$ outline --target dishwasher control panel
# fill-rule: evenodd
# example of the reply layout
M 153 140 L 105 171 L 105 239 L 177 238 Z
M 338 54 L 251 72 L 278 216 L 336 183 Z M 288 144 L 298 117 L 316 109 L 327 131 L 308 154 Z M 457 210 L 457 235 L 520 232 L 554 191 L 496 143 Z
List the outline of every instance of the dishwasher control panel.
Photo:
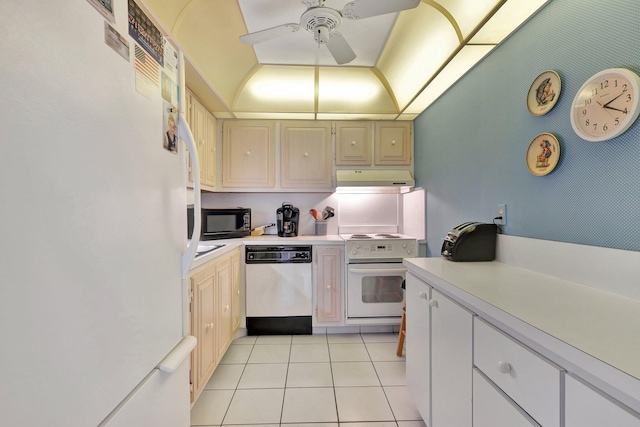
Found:
M 245 260 L 247 264 L 264 263 L 311 263 L 312 259 L 312 250 L 311 246 L 247 246 L 245 252 L 246 256 Z

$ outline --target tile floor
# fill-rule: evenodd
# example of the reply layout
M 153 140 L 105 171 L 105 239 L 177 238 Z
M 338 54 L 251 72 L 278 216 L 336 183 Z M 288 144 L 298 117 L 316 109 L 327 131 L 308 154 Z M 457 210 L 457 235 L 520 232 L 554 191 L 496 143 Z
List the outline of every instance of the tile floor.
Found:
M 191 412 L 191 426 L 259 425 L 266 427 L 282 425 L 286 427 L 313 423 L 317 427 L 362 427 L 365 423 L 369 427 L 426 427 L 409 397 L 405 385 L 405 357 L 396 357 L 397 333 L 373 334 L 333 334 L 244 337 L 234 340 Z

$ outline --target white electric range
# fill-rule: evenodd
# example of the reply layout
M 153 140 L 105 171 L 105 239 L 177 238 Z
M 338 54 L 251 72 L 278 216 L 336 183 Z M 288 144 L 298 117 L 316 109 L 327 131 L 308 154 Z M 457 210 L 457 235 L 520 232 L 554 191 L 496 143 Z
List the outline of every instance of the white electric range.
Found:
M 345 258 L 347 274 L 347 324 L 399 324 L 402 313 L 404 296 L 402 286 L 407 270 L 402 263 L 402 259 L 416 257 L 418 249 L 417 238 L 396 233 L 379 233 L 341 234 L 346 244 Z

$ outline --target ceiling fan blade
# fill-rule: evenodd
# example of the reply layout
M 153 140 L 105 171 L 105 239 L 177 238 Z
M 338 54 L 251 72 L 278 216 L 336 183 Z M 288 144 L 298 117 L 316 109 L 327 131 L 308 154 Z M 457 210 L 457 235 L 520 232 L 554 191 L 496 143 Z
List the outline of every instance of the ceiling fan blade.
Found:
M 330 34 L 330 39 L 326 45 L 332 55 L 336 61 L 340 65 L 345 64 L 350 62 L 357 57 L 349 44 L 339 31 L 335 31 Z
M 290 33 L 298 31 L 301 25 L 297 24 L 290 23 L 247 34 L 239 37 L 241 42 L 247 44 L 255 44 L 270 40 Z
M 392 13 L 414 8 L 419 5 L 421 0 L 396 0 L 392 1 L 372 0 L 355 0 L 345 5 L 345 6 L 341 13 L 346 19 L 362 19 L 370 17 Z
M 300 1 L 308 7 L 317 7 L 322 5 L 320 0 L 302 0 Z

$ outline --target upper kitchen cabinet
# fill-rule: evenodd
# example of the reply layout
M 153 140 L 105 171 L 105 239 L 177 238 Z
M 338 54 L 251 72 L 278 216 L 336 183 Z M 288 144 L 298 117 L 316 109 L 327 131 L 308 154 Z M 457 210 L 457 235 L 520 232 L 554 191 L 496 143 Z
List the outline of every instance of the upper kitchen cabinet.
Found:
M 200 163 L 200 178 L 202 189 L 211 191 L 215 191 L 216 179 L 216 130 L 215 119 L 198 100 L 191 92 L 187 92 L 186 102 L 187 104 L 187 120 L 192 132 L 194 140 L 196 144 Z M 189 160 L 189 178 L 190 186 L 193 186 L 193 172 L 190 158 Z
M 338 122 L 336 125 L 336 165 L 341 166 L 356 165 L 371 166 L 371 133 L 372 126 L 371 122 Z
M 332 150 L 331 123 L 319 121 L 310 122 L 304 121 L 281 122 L 281 188 L 325 188 L 330 189 L 332 185 Z
M 275 188 L 275 125 L 274 121 L 240 120 L 238 121 L 224 121 L 223 126 L 223 157 L 222 186 L 230 188 Z
M 375 165 L 386 166 L 407 166 L 411 165 L 412 148 L 412 122 L 397 121 L 391 122 L 375 122 Z

